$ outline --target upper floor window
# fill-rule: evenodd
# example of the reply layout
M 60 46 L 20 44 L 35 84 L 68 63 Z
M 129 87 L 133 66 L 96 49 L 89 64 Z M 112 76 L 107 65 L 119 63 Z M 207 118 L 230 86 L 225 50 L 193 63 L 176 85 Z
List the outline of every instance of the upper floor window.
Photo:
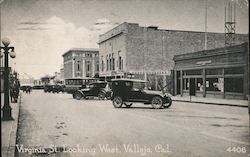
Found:
M 106 71 L 110 70 L 109 69 L 109 63 L 108 54 L 106 57 Z
M 112 61 L 112 70 L 115 70 L 115 61 L 114 54 L 113 52 L 111 57 Z
M 87 72 L 91 71 L 90 70 L 90 61 L 87 61 Z

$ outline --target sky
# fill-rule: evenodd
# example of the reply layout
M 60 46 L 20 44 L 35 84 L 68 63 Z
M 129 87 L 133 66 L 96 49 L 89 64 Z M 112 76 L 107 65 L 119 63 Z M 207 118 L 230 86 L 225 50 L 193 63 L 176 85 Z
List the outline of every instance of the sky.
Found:
M 232 0 L 0 0 L 1 10 L 1 38 L 8 37 L 11 41 L 11 46 L 15 47 L 16 59 L 10 59 L 11 65 L 16 71 L 20 73 L 21 77 L 29 76 L 38 79 L 43 76 L 48 75 L 52 75 L 56 72 L 59 72 L 63 64 L 62 54 L 71 48 L 98 48 L 98 39 L 99 35 L 124 22 L 139 23 L 140 26 L 157 26 L 161 29 L 176 30 L 199 31 L 205 31 L 205 7 L 207 2 L 207 32 L 219 32 L 224 33 L 225 6 Z M 249 33 L 249 19 L 248 14 L 249 4 L 248 0 L 233 0 L 237 2 L 236 17 L 236 33 Z

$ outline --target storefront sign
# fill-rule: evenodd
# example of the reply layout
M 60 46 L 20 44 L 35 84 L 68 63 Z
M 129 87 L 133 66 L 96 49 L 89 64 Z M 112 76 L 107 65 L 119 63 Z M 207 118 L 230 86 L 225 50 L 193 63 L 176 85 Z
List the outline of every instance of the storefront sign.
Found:
M 206 60 L 208 61 L 200 61 L 195 63 L 199 65 L 204 65 L 212 63 L 212 61 L 210 60 Z

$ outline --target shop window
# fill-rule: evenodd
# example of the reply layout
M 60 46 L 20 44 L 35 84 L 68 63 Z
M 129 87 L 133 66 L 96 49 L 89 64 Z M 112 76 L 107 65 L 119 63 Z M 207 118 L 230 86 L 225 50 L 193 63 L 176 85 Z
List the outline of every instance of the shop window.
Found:
M 225 92 L 230 92 L 243 93 L 243 89 L 244 85 L 243 78 L 225 78 Z
M 206 81 L 206 90 L 209 91 L 217 91 L 224 92 L 224 78 L 207 78 Z
M 221 69 L 207 69 L 206 71 L 206 75 L 222 75 L 223 74 L 223 70 Z
M 184 90 L 188 90 L 189 88 L 189 80 L 190 79 L 186 78 L 182 80 L 184 81 L 183 82 L 184 86 L 183 85 L 184 89 Z
M 184 75 L 202 75 L 202 70 L 186 70 L 188 71 L 184 71 Z
M 244 70 L 243 67 L 235 67 L 231 68 L 225 68 L 225 74 L 244 74 Z
M 204 89 L 203 83 L 203 79 L 201 78 L 197 78 L 196 89 L 198 91 L 203 91 Z

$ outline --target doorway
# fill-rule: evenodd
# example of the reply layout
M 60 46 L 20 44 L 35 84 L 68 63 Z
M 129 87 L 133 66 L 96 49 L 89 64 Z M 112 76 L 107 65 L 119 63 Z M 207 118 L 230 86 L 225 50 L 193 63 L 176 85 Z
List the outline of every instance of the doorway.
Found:
M 195 90 L 196 92 L 195 85 L 195 78 L 190 78 L 190 85 L 189 92 L 190 96 L 195 96 Z

